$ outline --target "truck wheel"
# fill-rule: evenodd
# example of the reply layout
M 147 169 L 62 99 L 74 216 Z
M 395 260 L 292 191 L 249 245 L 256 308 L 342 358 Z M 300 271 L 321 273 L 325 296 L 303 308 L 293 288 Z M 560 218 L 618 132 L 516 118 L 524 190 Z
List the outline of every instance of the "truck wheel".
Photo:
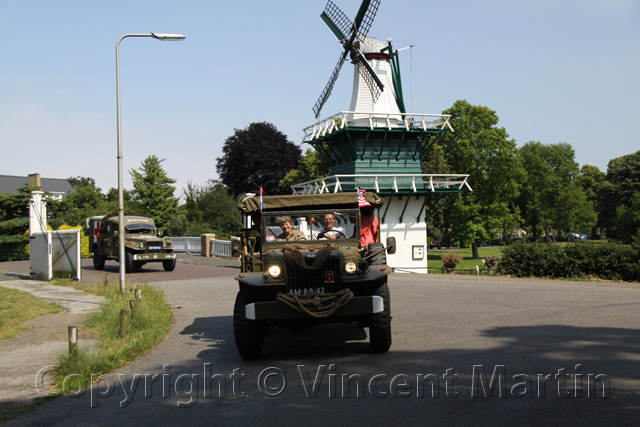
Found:
M 370 336 L 370 343 L 373 351 L 378 353 L 387 352 L 390 347 L 392 342 L 391 327 L 390 298 L 388 285 L 385 283 L 374 291 L 373 295 L 382 297 L 384 304 L 384 310 L 371 316 L 371 323 L 369 328 Z
M 176 265 L 176 259 L 172 259 L 170 260 L 164 260 L 162 263 L 163 267 L 165 271 L 172 271 L 175 269 Z
M 240 290 L 237 295 L 234 308 L 234 314 L 233 321 L 235 342 L 240 356 L 245 359 L 256 359 L 260 357 L 264 342 L 264 330 L 257 322 L 246 318 L 245 313 L 245 305 L 249 303 L 248 292 L 244 290 Z
M 134 269 L 133 253 L 126 251 L 125 254 L 125 272 L 127 273 L 131 273 Z
M 374 255 L 369 258 L 370 264 L 375 265 L 382 265 L 386 264 L 386 250 L 382 243 L 370 243 L 367 248 L 369 253 Z
M 103 270 L 105 264 L 106 258 L 106 257 L 101 255 L 99 249 L 95 249 L 93 253 L 93 265 L 96 270 Z

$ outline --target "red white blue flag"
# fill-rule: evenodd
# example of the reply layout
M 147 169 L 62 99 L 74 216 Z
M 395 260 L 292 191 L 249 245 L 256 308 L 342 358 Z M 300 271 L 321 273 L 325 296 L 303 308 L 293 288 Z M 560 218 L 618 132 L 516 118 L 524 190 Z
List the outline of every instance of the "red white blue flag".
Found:
M 366 200 L 365 193 L 366 190 L 363 188 L 357 188 L 358 194 L 358 203 L 359 207 L 363 207 L 370 206 L 372 205 Z
M 263 197 L 264 191 L 262 187 L 261 185 L 259 193 L 260 203 L 260 209 L 262 212 L 263 208 Z

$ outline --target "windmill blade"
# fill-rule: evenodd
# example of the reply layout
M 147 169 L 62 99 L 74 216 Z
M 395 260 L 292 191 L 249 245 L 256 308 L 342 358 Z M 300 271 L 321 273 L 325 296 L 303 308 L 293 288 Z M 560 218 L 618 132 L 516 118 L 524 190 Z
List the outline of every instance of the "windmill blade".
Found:
M 364 37 L 367 35 L 372 24 L 376 14 L 379 8 L 380 0 L 364 0 L 358 12 L 354 21 L 354 26 L 357 36 L 360 41 L 364 41 Z
M 321 15 L 321 18 L 338 39 L 343 42 L 352 36 L 353 29 L 353 25 L 350 19 L 330 0 L 329 0 L 324 10 Z
M 345 49 L 345 52 L 341 54 L 341 56 L 328 82 L 314 106 L 313 109 L 316 119 L 320 114 L 322 108 L 331 94 L 332 90 L 337 79 L 342 66 L 347 56 L 348 53 Z
M 363 78 L 369 87 L 371 91 L 372 95 L 375 99 L 379 96 L 380 92 L 384 90 L 384 85 L 368 62 L 366 58 L 359 49 L 354 46 L 354 50 L 355 54 L 353 58 L 359 65 L 358 70 L 360 74 Z

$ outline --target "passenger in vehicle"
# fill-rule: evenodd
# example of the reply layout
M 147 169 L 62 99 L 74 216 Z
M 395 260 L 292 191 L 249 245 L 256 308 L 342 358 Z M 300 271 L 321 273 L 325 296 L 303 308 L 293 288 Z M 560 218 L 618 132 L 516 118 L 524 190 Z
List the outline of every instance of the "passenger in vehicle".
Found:
M 360 229 L 361 246 L 362 248 L 367 247 L 371 243 L 377 242 L 378 230 L 379 224 L 377 219 L 374 214 L 374 210 L 368 202 L 364 202 L 369 205 L 364 205 L 360 207 L 361 213 L 361 231 Z
M 281 228 L 283 232 L 275 238 L 278 241 L 287 241 L 306 240 L 306 237 L 302 231 L 294 229 L 292 225 L 293 223 L 292 218 L 287 216 L 285 217 L 278 217 L 276 220 L 276 224 Z

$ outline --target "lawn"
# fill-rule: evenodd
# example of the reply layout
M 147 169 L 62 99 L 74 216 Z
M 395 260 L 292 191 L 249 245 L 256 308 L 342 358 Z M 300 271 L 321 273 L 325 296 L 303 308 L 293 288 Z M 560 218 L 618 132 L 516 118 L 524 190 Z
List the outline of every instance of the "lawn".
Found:
M 494 247 L 483 247 L 479 248 L 479 259 L 473 259 L 471 248 L 454 249 L 430 250 L 427 253 L 429 272 L 432 273 L 437 273 L 441 272 L 442 265 L 442 258 L 443 254 L 453 251 L 457 252 L 462 256 L 463 260 L 456 268 L 475 268 L 477 265 L 481 270 L 486 269 L 482 261 L 488 256 L 501 256 L 501 247 L 496 246 Z
M 43 315 L 57 313 L 62 309 L 59 305 L 39 299 L 26 292 L 2 287 L 0 287 L 0 339 L 8 339 L 28 329 L 23 326 L 24 322 L 38 317 Z

